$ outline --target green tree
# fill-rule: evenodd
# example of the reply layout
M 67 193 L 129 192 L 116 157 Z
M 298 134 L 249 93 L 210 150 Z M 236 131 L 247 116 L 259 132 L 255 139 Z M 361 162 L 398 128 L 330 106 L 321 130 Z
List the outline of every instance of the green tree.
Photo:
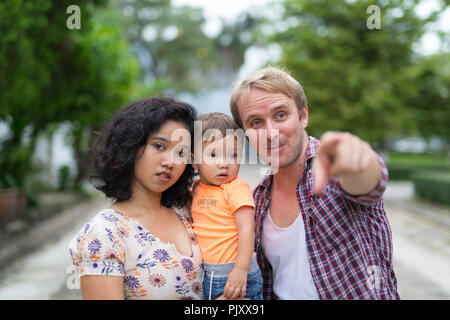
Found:
M 1 141 L 0 166 L 0 178 L 5 184 L 26 187 L 27 177 L 33 172 L 32 157 L 37 139 L 41 134 L 51 132 L 60 122 L 71 122 L 73 127 L 72 141 L 79 166 L 79 175 L 85 172 L 86 150 L 86 140 L 93 128 L 125 102 L 143 92 L 153 92 L 151 83 L 144 88 L 139 85 L 139 66 L 137 60 L 131 53 L 128 43 L 121 32 L 121 16 L 105 7 L 106 2 L 101 0 L 90 0 L 78 1 L 77 5 L 81 8 L 81 30 L 70 30 L 66 27 L 67 7 L 74 2 L 69 0 L 60 1 L 40 0 L 35 1 L 7 0 L 0 3 L 0 29 L 2 33 L 0 40 L 0 119 L 7 123 L 11 133 Z
M 440 136 L 446 139 L 450 143 L 450 53 L 439 53 L 428 57 L 424 57 L 412 72 L 411 81 L 415 89 L 414 94 L 410 96 L 408 103 L 414 110 L 416 127 L 415 130 L 425 137 Z
M 114 5 L 119 8 L 128 16 L 127 23 L 127 35 L 141 61 L 142 75 L 145 80 L 160 78 L 168 80 L 172 89 L 177 92 L 182 91 L 189 91 L 194 92 L 208 84 L 204 79 L 204 74 L 216 65 L 217 59 L 214 43 L 214 39 L 210 39 L 202 29 L 206 21 L 200 8 L 187 6 L 177 7 L 172 6 L 170 0 L 144 0 L 140 1 L 122 0 L 113 0 Z
M 222 29 L 215 40 L 215 44 L 220 57 L 218 64 L 218 68 L 230 72 L 237 72 L 244 62 L 246 50 L 252 45 L 263 45 L 267 44 L 259 39 L 258 27 L 263 19 L 264 18 L 247 12 L 239 15 L 236 19 L 236 21 L 227 22 L 223 20 L 222 23 Z
M 272 39 L 282 47 L 282 54 L 279 63 L 292 71 L 293 75 L 303 86 L 307 95 L 310 114 L 309 132 L 318 136 L 326 130 L 345 130 L 356 134 L 366 140 L 382 142 L 399 134 L 416 129 L 417 111 L 409 102 L 414 99 L 421 99 L 415 105 L 427 106 L 431 104 L 430 97 L 425 94 L 417 95 L 417 82 L 410 80 L 414 73 L 413 67 L 423 59 L 413 49 L 413 44 L 417 43 L 426 30 L 426 25 L 437 18 L 438 10 L 426 18 L 419 18 L 416 14 L 415 10 L 420 1 L 408 1 L 394 0 L 378 1 L 362 0 L 358 1 L 294 0 L 284 0 L 283 4 L 284 12 L 284 22 L 283 30 L 276 33 Z M 381 29 L 369 30 L 366 24 L 370 14 L 366 11 L 369 5 L 377 4 L 381 10 Z

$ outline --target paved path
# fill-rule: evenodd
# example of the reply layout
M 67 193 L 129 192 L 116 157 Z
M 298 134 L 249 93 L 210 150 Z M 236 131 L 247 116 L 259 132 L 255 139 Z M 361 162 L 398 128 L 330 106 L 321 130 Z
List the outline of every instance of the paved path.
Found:
M 412 199 L 412 186 L 407 183 L 390 183 L 385 195 L 385 206 L 390 221 L 393 234 L 394 258 L 394 266 L 398 280 L 399 293 L 402 299 L 450 299 L 450 212 L 419 204 Z M 60 219 L 66 226 L 72 218 L 70 227 L 57 238 L 34 252 L 19 258 L 12 262 L 7 268 L 0 271 L 0 299 L 81 299 L 80 289 L 76 289 L 77 283 L 76 279 L 68 252 L 68 242 L 88 219 L 99 210 L 109 205 L 105 200 L 97 200 L 87 203 L 82 203 L 62 213 Z M 257 168 L 251 167 L 241 171 L 240 177 L 248 181 L 253 188 L 261 177 Z
M 81 298 L 80 290 L 68 290 L 66 283 L 72 278 L 70 272 L 73 271 L 72 264 L 68 250 L 68 244 L 85 222 L 99 210 L 107 206 L 109 202 L 97 199 L 90 201 L 84 202 L 62 212 L 48 223 L 54 231 L 51 235 L 51 241 L 33 252 L 17 258 L 10 262 L 9 266 L 0 272 L 0 300 L 5 299 L 33 299 L 45 300 L 59 297 L 55 293 L 59 292 L 62 288 L 72 294 L 71 298 Z M 39 227 L 42 233 L 46 233 L 50 234 L 45 225 Z M 34 241 L 31 236 L 29 241 Z

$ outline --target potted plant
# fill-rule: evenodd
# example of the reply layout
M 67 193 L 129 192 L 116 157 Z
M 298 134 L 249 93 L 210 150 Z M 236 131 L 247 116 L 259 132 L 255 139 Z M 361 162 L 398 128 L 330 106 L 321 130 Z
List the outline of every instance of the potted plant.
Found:
M 27 201 L 24 193 L 16 187 L 16 184 L 13 178 L 9 175 L 4 173 L 0 173 L 0 227 L 7 223 L 18 219 L 25 209 Z

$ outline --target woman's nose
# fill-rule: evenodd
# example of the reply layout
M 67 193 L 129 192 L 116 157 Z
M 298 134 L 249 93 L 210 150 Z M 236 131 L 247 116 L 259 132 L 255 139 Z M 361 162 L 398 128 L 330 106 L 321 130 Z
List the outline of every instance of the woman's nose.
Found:
M 176 163 L 174 155 L 172 152 L 165 152 L 164 157 L 162 161 L 162 165 L 168 167 L 168 168 L 172 168 L 174 167 Z

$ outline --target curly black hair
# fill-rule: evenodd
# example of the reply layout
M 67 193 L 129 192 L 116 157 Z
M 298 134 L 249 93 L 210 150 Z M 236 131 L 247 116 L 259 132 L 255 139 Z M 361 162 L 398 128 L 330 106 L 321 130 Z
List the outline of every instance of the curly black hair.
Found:
M 191 145 L 193 145 L 194 129 L 194 122 L 197 116 L 196 110 L 189 104 L 166 97 L 152 97 L 142 99 L 131 103 L 119 109 L 108 124 L 100 131 L 92 149 L 92 155 L 96 172 L 90 179 L 91 183 L 108 197 L 120 201 L 128 200 L 131 196 L 131 184 L 134 178 L 134 167 L 136 160 L 136 152 L 142 146 L 146 145 L 148 137 L 155 132 L 168 120 L 178 121 L 185 123 L 191 135 Z M 194 172 L 192 165 L 188 163 L 183 173 L 177 182 L 168 189 L 162 193 L 161 204 L 168 208 L 173 206 L 180 207 L 190 204 L 192 200 L 189 190 L 193 182 Z

